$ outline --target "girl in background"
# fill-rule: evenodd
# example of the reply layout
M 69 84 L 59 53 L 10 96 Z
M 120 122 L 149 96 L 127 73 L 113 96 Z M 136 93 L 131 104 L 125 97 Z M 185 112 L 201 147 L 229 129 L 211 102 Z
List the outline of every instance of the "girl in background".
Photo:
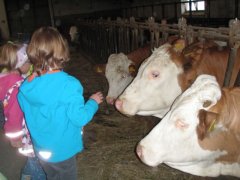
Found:
M 30 177 L 34 180 L 46 180 L 45 174 L 39 163 L 38 159 L 35 158 L 33 148 L 31 142 L 30 136 L 26 127 L 24 118 L 23 113 L 20 108 L 17 98 L 19 87 L 24 79 L 25 75 L 29 72 L 31 65 L 28 59 L 26 52 L 27 44 L 16 44 L 12 42 L 9 42 L 1 47 L 0 58 L 0 65 L 4 68 L 4 72 L 0 73 L 0 99 L 3 103 L 5 120 L 4 127 L 4 131 L 6 136 L 9 140 L 12 146 L 18 148 L 19 152 L 24 155 L 28 157 L 25 166 L 22 171 L 21 179 L 23 180 Z

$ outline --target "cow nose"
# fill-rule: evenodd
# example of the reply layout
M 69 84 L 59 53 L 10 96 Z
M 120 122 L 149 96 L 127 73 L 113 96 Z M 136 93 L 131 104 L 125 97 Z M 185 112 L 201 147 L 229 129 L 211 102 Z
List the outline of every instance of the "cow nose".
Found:
M 115 107 L 120 111 L 121 111 L 123 103 L 122 100 L 118 99 L 115 101 Z
M 115 100 L 115 98 L 107 96 L 106 99 L 107 103 L 113 105 Z
M 143 147 L 141 145 L 137 145 L 136 152 L 139 158 L 142 159 L 143 153 L 142 155 L 142 151 Z

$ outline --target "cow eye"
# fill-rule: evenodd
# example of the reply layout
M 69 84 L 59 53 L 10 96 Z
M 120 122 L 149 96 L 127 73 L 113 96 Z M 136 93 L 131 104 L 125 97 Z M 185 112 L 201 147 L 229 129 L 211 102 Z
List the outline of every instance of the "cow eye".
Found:
M 159 72 L 157 71 L 153 71 L 151 74 L 153 78 L 155 78 L 159 77 Z

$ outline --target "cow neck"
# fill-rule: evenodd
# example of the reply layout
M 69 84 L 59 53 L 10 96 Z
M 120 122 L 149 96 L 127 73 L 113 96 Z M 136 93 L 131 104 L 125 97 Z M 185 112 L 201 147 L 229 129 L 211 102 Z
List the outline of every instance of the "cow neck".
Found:
M 56 73 L 62 71 L 59 69 L 53 69 L 51 70 L 47 70 L 49 71 L 45 70 L 41 71 L 39 76 L 36 72 L 35 72 L 31 74 L 28 78 L 29 83 L 31 81 L 36 77 L 46 74 L 51 74 Z

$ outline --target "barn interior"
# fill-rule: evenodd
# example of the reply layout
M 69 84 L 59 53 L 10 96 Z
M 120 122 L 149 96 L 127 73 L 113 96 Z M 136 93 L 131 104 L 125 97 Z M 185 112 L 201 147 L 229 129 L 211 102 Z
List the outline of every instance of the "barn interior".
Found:
M 240 5 L 240 0 L 84 0 L 40 0 L 0 0 L 0 46 L 9 40 L 28 43 L 33 32 L 41 26 L 54 26 L 67 39 L 70 48 L 71 60 L 64 70 L 79 79 L 84 86 L 84 95 L 86 99 L 94 92 L 101 90 L 106 97 L 108 86 L 106 78 L 93 71 L 94 64 L 106 63 L 110 54 L 119 52 L 128 53 L 139 47 L 143 46 L 147 43 L 151 44 L 152 48 L 156 47 L 170 35 L 177 35 L 185 38 L 190 42 L 196 37 L 204 39 L 206 38 L 224 42 L 231 47 L 232 52 L 224 82 L 225 86 L 239 85 L 240 79 L 239 72 L 235 82 L 231 78 L 231 72 L 234 66 L 234 54 L 239 45 L 240 38 L 239 33 L 240 27 L 238 19 L 240 15 L 239 9 Z M 118 112 L 113 106 L 103 102 L 93 119 L 84 129 L 84 151 L 77 156 L 78 170 L 78 178 L 85 180 L 100 180 L 115 179 L 120 180 L 149 179 L 194 180 L 211 179 L 234 180 L 239 178 L 228 176 L 222 176 L 214 178 L 196 176 L 179 171 L 162 164 L 157 167 L 148 167 L 141 162 L 136 155 L 135 150 L 137 144 L 161 119 L 150 116 L 139 116 L 127 117 Z M 20 172 L 26 159 L 18 154 L 17 150 L 12 148 L 6 139 L 2 130 L 0 130 L 0 171 L 9 180 L 19 180 Z M 70 33 L 72 27 L 76 28 L 74 32 Z

